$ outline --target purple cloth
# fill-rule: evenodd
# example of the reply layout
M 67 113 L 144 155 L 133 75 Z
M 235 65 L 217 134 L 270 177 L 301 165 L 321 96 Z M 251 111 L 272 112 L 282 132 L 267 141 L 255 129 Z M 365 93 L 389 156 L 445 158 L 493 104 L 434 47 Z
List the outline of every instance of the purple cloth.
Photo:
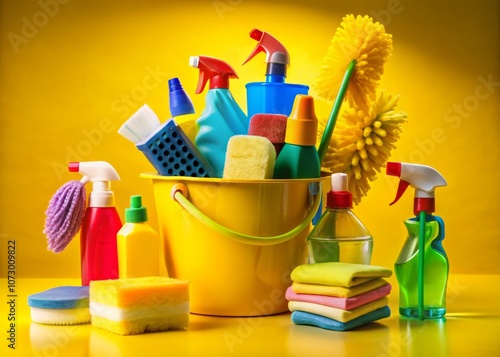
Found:
M 86 201 L 86 194 L 84 185 L 81 181 L 73 180 L 60 187 L 50 200 L 49 205 L 45 213 L 46 217 L 45 224 L 45 228 L 43 232 L 46 236 L 48 241 L 48 249 L 56 253 L 63 251 L 78 231 L 81 225 L 85 211 Z

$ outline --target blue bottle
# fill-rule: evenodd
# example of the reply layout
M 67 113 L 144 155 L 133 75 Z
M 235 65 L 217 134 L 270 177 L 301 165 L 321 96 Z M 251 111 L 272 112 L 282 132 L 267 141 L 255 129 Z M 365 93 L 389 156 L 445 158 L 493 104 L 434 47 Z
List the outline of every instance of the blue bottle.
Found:
M 196 146 L 205 159 L 210 163 L 215 172 L 217 177 L 222 177 L 223 175 L 227 144 L 230 138 L 235 135 L 246 135 L 248 131 L 249 122 L 248 118 L 235 101 L 229 89 L 229 78 L 238 78 L 233 68 L 228 64 L 216 58 L 204 56 L 190 57 L 190 65 L 199 69 L 199 79 L 196 94 L 202 93 L 207 82 L 210 81 L 209 90 L 206 96 L 206 105 L 201 115 L 196 121 L 198 128 L 198 132 L 195 139 Z
M 284 46 L 276 39 L 268 33 L 254 28 L 250 33 L 250 37 L 259 42 L 253 51 L 244 63 L 247 62 L 260 52 L 265 51 L 267 55 L 266 59 L 267 65 L 265 82 L 252 82 L 246 84 L 247 96 L 247 110 L 248 118 L 250 118 L 255 114 L 262 113 L 290 115 L 296 95 L 299 94 L 307 95 L 309 88 L 307 85 L 285 83 L 286 72 L 290 62 L 288 52 Z

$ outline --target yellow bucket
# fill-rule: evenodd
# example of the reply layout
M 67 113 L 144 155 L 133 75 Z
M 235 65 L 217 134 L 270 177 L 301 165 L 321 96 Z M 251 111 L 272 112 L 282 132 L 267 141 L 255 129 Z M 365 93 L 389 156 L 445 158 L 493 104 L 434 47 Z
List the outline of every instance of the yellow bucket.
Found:
M 280 313 L 288 311 L 285 292 L 290 283 L 290 272 L 298 265 L 306 262 L 306 239 L 311 227 L 311 221 L 318 208 L 321 197 L 321 179 L 243 181 L 143 174 L 143 178 L 152 179 L 155 202 L 163 245 L 164 256 L 169 276 L 190 281 L 190 309 L 192 313 L 222 316 L 260 316 Z

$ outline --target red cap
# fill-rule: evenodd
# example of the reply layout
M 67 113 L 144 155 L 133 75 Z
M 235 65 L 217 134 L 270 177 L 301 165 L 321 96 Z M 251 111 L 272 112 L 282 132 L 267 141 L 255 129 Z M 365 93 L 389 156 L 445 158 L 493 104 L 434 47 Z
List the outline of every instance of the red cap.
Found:
M 343 173 L 335 173 L 331 175 L 331 189 L 327 195 L 327 204 L 328 208 L 335 208 L 339 209 L 344 208 L 352 208 L 352 194 L 348 190 L 348 178 L 347 174 Z
M 69 172 L 79 172 L 79 164 L 81 163 L 77 162 L 69 162 L 68 167 Z
M 344 208 L 351 208 L 353 207 L 352 202 L 352 194 L 348 191 L 330 191 L 327 195 L 327 207 L 330 208 L 335 208 L 339 209 Z
M 216 58 L 205 56 L 194 56 L 190 58 L 190 64 L 192 67 L 199 68 L 199 79 L 196 91 L 194 92 L 197 94 L 202 93 L 208 80 L 210 80 L 209 89 L 222 88 L 229 89 L 229 78 L 238 78 L 238 77 L 234 69 L 230 65 L 223 61 Z
M 417 215 L 421 212 L 424 211 L 428 214 L 432 214 L 435 210 L 435 199 L 433 198 L 423 198 L 415 197 L 414 200 L 414 214 Z

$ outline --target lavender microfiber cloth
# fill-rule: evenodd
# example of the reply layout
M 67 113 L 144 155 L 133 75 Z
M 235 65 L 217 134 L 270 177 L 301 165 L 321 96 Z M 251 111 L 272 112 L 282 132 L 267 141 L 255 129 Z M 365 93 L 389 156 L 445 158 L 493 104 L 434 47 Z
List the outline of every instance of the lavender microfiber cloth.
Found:
M 294 324 L 315 326 L 324 329 L 339 331 L 345 331 L 353 329 L 377 320 L 391 316 L 390 315 L 390 309 L 388 305 L 354 319 L 347 322 L 342 322 L 319 315 L 298 310 L 292 312 L 291 319 Z
M 50 200 L 49 205 L 45 213 L 46 217 L 45 224 L 45 228 L 43 232 L 46 236 L 48 241 L 48 249 L 56 253 L 63 251 L 78 231 L 82 223 L 85 210 L 86 200 L 86 194 L 83 181 L 72 180 L 60 187 Z

